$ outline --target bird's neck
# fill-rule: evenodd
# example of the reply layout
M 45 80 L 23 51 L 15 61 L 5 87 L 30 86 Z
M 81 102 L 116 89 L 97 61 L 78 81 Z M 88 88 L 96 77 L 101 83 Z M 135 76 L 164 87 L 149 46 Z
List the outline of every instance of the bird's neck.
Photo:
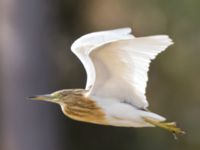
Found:
M 73 97 L 73 100 L 71 100 L 66 103 L 62 103 L 61 105 L 63 113 L 67 116 L 73 119 L 81 121 L 95 123 L 102 124 L 106 124 L 105 119 L 105 114 L 101 108 L 96 104 L 96 102 L 87 97 L 83 96 L 77 96 L 77 95 Z

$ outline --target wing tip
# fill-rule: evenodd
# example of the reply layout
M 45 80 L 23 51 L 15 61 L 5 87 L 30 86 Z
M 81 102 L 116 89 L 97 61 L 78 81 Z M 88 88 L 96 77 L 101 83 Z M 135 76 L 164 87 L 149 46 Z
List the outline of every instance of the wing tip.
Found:
M 150 38 L 158 40 L 160 42 L 162 43 L 160 44 L 165 44 L 169 46 L 175 43 L 173 41 L 168 35 L 153 35 L 155 36 L 150 36 Z

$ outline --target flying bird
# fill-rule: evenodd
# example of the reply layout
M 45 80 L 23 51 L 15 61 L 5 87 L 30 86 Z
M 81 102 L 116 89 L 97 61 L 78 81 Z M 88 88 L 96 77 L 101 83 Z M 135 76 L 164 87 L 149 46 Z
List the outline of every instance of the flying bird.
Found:
M 132 34 L 130 28 L 121 28 L 112 30 L 89 33 L 81 37 L 74 42 L 71 47 L 72 52 L 78 57 L 84 66 L 87 74 L 87 80 L 85 89 L 66 89 L 57 91 L 50 94 L 34 96 L 30 99 L 39 100 L 43 100 L 59 104 L 64 114 L 69 117 L 75 120 L 97 124 L 124 127 L 160 127 L 169 131 L 175 134 L 181 134 L 185 132 L 177 127 L 175 122 L 166 122 L 166 118 L 148 110 L 148 102 L 145 95 L 145 91 L 148 79 L 148 72 L 150 63 L 157 55 L 173 43 L 171 39 L 166 35 L 158 35 L 142 37 L 136 37 Z

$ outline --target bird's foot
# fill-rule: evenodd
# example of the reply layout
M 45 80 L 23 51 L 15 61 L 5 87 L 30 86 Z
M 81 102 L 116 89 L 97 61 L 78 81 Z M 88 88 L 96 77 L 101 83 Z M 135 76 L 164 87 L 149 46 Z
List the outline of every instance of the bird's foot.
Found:
M 144 118 L 145 121 L 155 126 L 165 129 L 169 131 L 173 134 L 175 139 L 177 139 L 177 135 L 180 135 L 185 134 L 185 131 L 184 131 L 180 128 L 177 127 L 175 122 L 162 122 L 156 121 L 152 119 L 146 118 Z

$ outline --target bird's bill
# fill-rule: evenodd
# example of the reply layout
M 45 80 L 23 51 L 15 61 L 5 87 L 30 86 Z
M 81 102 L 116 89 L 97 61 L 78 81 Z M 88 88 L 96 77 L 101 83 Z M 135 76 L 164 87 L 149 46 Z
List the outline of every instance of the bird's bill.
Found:
M 53 100 L 53 97 L 49 94 L 45 95 L 38 95 L 30 97 L 29 98 L 29 99 L 34 100 L 38 100 L 51 101 Z

